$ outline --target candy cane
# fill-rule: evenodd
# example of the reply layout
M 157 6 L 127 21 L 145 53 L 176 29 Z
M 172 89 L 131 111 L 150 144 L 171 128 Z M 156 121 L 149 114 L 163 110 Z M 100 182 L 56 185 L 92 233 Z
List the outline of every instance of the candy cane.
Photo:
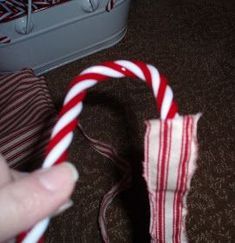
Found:
M 45 168 L 51 167 L 52 165 L 60 163 L 66 160 L 67 155 L 67 151 L 73 139 L 73 132 L 78 123 L 78 117 L 82 110 L 83 106 L 82 102 L 86 95 L 86 90 L 92 87 L 98 83 L 106 80 L 110 78 L 121 78 L 125 77 L 138 78 L 146 82 L 147 86 L 151 88 L 155 97 L 157 106 L 160 112 L 161 119 L 170 119 L 176 117 L 178 109 L 176 103 L 173 99 L 173 93 L 171 88 L 167 84 L 166 80 L 158 71 L 154 66 L 141 62 L 121 60 L 111 62 L 107 62 L 97 66 L 90 67 L 85 70 L 72 81 L 69 87 L 69 90 L 65 98 L 64 103 L 59 115 L 59 118 L 52 132 L 51 138 L 46 150 L 46 157 L 42 167 Z M 38 241 L 45 231 L 49 222 L 49 218 L 47 218 L 38 223 L 31 231 L 24 233 L 18 238 L 18 242 L 29 243 L 39 242 Z

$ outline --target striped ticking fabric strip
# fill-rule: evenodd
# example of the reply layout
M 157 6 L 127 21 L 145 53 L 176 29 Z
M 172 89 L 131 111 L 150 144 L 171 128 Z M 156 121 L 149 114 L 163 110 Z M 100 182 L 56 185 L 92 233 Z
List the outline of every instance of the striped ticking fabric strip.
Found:
M 150 222 L 150 227 L 151 243 L 159 242 L 164 243 L 175 242 L 173 243 L 187 242 L 185 228 L 185 218 L 187 211 L 186 198 L 190 185 L 191 178 L 195 170 L 195 161 L 197 157 L 197 140 L 196 136 L 197 128 L 197 124 L 200 114 L 193 116 L 178 116 L 174 119 L 160 120 L 151 120 L 146 122 L 147 128 L 145 138 L 145 150 L 144 173 L 144 177 L 146 181 L 149 194 L 150 208 L 151 217 Z
M 5 75 L 0 75 L 0 152 L 5 158 L 9 164 L 10 167 L 14 168 L 22 165 L 28 161 L 33 160 L 34 162 L 42 159 L 45 147 L 48 142 L 52 128 L 55 122 L 56 113 L 44 78 L 42 77 L 36 77 L 31 70 L 26 69 L 16 73 Z

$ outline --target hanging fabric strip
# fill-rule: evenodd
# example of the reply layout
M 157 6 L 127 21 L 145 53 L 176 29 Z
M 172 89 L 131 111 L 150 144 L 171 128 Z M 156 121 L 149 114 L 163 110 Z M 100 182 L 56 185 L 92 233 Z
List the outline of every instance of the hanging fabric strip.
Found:
M 200 114 L 193 116 L 178 116 L 174 119 L 160 120 L 151 120 L 147 122 L 147 128 L 145 138 L 145 150 L 144 173 L 144 177 L 146 181 L 149 194 L 150 210 L 151 217 L 150 222 L 150 228 L 151 242 L 155 243 L 159 242 L 164 243 L 180 243 L 187 242 L 185 228 L 185 216 L 187 212 L 186 200 L 187 192 L 189 191 L 191 178 L 195 170 L 195 163 L 197 156 L 197 140 L 196 136 L 198 119 L 200 118 Z
M 120 174 L 122 178 L 119 182 L 112 186 L 112 187 L 104 196 L 100 205 L 99 219 L 98 220 L 102 238 L 105 243 L 109 243 L 110 242 L 107 231 L 107 225 L 106 212 L 108 208 L 117 195 L 123 191 L 127 190 L 131 187 L 132 177 L 131 164 L 127 161 L 120 157 L 114 147 L 110 145 L 97 140 L 93 138 L 89 137 L 80 124 L 78 124 L 78 128 L 82 134 L 88 141 L 91 147 L 98 153 L 112 161 L 116 167 L 120 170 Z

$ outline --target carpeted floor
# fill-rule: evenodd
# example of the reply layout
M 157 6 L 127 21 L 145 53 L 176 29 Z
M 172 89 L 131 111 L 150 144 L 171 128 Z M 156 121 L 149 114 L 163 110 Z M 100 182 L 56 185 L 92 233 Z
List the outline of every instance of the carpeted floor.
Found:
M 192 186 L 187 201 L 189 209 L 186 226 L 189 242 L 235 242 L 235 215 L 234 211 L 235 199 L 234 150 L 233 142 L 234 114 L 232 107 L 234 100 L 234 37 L 235 32 L 234 1 L 230 0 L 223 1 L 215 0 L 182 0 L 178 1 L 170 0 L 138 0 L 133 2 L 130 13 L 127 35 L 118 45 L 65 66 L 46 74 L 50 91 L 57 108 L 59 109 L 66 91 L 66 87 L 70 80 L 84 68 L 102 61 L 120 59 L 138 59 L 153 64 L 168 77 L 182 114 L 193 114 L 201 111 L 203 115 L 199 122 L 198 137 L 200 149 L 196 172 L 192 180 Z M 85 103 L 85 107 L 80 120 L 86 132 L 91 136 L 105 142 L 112 144 L 122 156 L 129 160 L 133 167 L 134 175 L 134 183 L 133 188 L 116 199 L 108 211 L 108 225 L 111 243 L 120 243 L 129 242 L 142 243 L 149 242 L 148 227 L 149 210 L 145 185 L 141 175 L 142 171 L 141 164 L 143 160 L 143 143 L 145 128 L 144 123 L 146 119 L 157 117 L 152 96 L 150 92 L 140 80 L 113 80 L 91 89 Z M 81 135 L 77 133 L 71 149 L 70 159 L 79 170 L 80 178 L 73 196 L 74 206 L 62 215 L 54 219 L 47 234 L 47 242 L 66 242 L 97 243 L 101 242 L 97 221 L 100 200 L 104 194 L 119 177 L 118 172 L 111 162 L 101 156 L 91 149 Z

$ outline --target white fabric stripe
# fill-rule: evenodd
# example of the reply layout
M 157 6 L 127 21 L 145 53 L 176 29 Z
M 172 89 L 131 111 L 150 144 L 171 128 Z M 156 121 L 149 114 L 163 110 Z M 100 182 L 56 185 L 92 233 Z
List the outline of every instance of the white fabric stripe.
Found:
M 152 210 L 151 214 L 153 218 L 154 219 L 150 221 L 150 234 L 151 232 L 153 238 L 156 238 L 156 226 L 157 222 L 155 218 L 156 214 L 156 199 L 157 179 L 157 167 L 158 153 L 160 149 L 160 143 L 156 143 L 155 138 L 156 140 L 156 136 L 160 136 L 160 123 L 158 128 L 155 128 L 153 123 L 152 122 L 154 121 L 150 121 L 151 130 L 149 136 L 149 150 L 148 155 L 149 153 L 149 158 L 148 173 L 149 177 L 147 181 L 149 190 L 151 191 L 151 199 L 150 201 L 152 205 L 150 206 L 151 212 Z
M 138 77 L 143 80 L 145 80 L 145 77 L 142 71 L 137 65 L 132 62 L 124 60 L 119 60 L 114 62 L 119 65 L 124 67 L 132 72 Z
M 156 183 L 156 197 L 154 201 L 156 204 L 156 211 L 155 213 L 157 217 L 156 220 L 157 230 L 156 234 L 157 239 L 161 239 L 161 232 L 159 219 L 158 219 L 160 211 L 159 205 L 160 201 L 160 198 L 157 192 L 159 191 L 160 184 L 161 180 L 162 160 L 164 139 L 164 122 L 162 121 L 160 122 L 159 131 L 159 145 L 160 149 L 155 151 L 155 152 L 157 155 L 156 159 L 154 161 L 155 166 L 156 170 L 157 179 Z M 155 147 L 156 145 L 156 141 L 154 141 Z M 163 212 L 161 211 L 163 218 Z M 154 151 L 154 148 L 151 149 Z
M 174 231 L 173 226 L 174 204 L 174 195 L 177 185 L 178 173 L 177 173 L 180 163 L 183 158 L 181 158 L 181 153 L 185 153 L 185 149 L 181 152 L 182 144 L 184 149 L 186 145 L 182 139 L 183 133 L 183 122 L 186 117 L 178 116 L 174 119 L 167 122 L 172 124 L 172 130 L 171 151 L 169 159 L 168 175 L 166 195 L 165 206 L 165 243 L 173 242 L 173 235 Z M 188 171 L 186 181 L 187 184 L 186 193 L 183 198 L 183 206 L 181 209 L 182 220 L 181 237 L 178 241 L 183 243 L 187 242 L 186 234 L 185 229 L 185 218 L 187 211 L 186 199 L 188 191 L 190 186 L 190 182 L 193 174 L 195 170 L 195 163 L 197 156 L 197 141 L 196 137 L 197 125 L 198 120 L 202 114 L 198 114 L 194 116 L 190 116 L 193 121 L 193 129 L 192 133 L 193 134 L 189 133 L 189 141 L 188 148 L 190 152 L 186 163 L 188 167 Z M 153 155 L 148 159 L 152 159 L 154 161 L 149 161 L 150 168 L 149 169 L 150 172 L 156 174 L 156 162 L 158 159 L 158 150 L 160 142 L 159 138 L 160 126 L 160 120 L 150 120 L 149 123 L 152 128 L 148 138 L 150 139 L 149 154 Z M 156 184 L 152 184 L 153 180 L 147 181 L 150 201 L 151 218 L 150 223 L 150 231 L 152 239 L 151 242 L 156 243 L 158 242 L 155 235 L 156 227 L 156 219 L 153 219 L 154 213 L 159 213 L 151 209 L 154 207 L 151 200 L 156 190 Z M 152 230 L 153 225 L 155 225 L 154 229 L 155 231 Z M 146 159 L 144 163 L 147 163 Z M 156 204 L 156 201 L 153 202 Z
M 48 107 L 42 106 L 34 109 L 31 108 L 31 113 L 24 113 L 24 116 L 19 116 L 19 114 L 16 114 L 16 117 L 20 117 L 18 119 L 22 120 L 21 121 L 19 128 L 20 127 L 26 126 L 30 121 L 32 123 L 39 119 L 45 118 L 48 115 L 46 114 L 45 114 L 47 110 L 45 109 Z M 7 134 L 11 131 L 17 128 L 19 124 L 19 122 L 18 120 L 14 120 L 12 116 L 7 122 L 11 121 L 11 123 L 0 124 L 2 130 L 3 128 L 6 135 Z
M 81 75 L 89 73 L 101 74 L 104 75 L 115 78 L 120 78 L 126 76 L 121 73 L 117 71 L 116 70 L 109 67 L 104 66 L 100 66 L 96 65 L 98 66 L 93 66 L 84 70 L 81 74 Z
M 15 144 L 21 142 L 19 141 L 24 141 L 24 139 L 33 134 L 37 133 L 41 130 L 43 126 L 38 126 L 36 127 L 24 132 L 21 136 L 11 138 L 13 139 L 9 141 L 8 142 L 1 145 L 0 150 L 3 151 L 8 149 L 15 145 Z M 0 138 L 0 142 L 1 144 L 1 140 Z M 5 140 L 5 137 L 4 138 Z
M 1 137 L 0 140 L 0 147 L 4 145 L 5 144 L 9 143 L 15 139 L 16 137 L 20 137 L 24 135 L 24 134 L 29 132 L 29 131 L 34 129 L 38 127 L 39 126 L 40 128 L 42 124 L 42 120 L 40 120 L 36 122 L 23 127 L 13 131 L 7 136 Z M 54 112 L 50 111 L 49 115 L 54 115 Z M 55 121 L 54 117 L 51 119 L 54 125 Z M 50 120 L 51 125 L 49 126 L 52 126 L 52 124 Z
M 48 142 L 49 137 L 52 126 L 52 123 L 49 128 L 51 122 L 45 123 L 51 115 L 54 121 L 55 110 L 49 94 L 45 80 L 43 77 L 36 77 L 31 70 L 27 69 L 13 74 L 0 75 L 0 87 L 1 95 L 0 99 L 1 115 L 1 127 L 0 132 L 1 136 L 0 143 L 0 149 L 10 166 L 17 166 L 20 164 L 26 164 L 30 156 L 34 153 L 34 157 L 38 158 L 35 153 L 35 150 Z M 43 135 L 47 132 L 47 136 Z M 43 154 L 42 151 L 39 153 Z
M 144 155 L 144 163 L 143 170 L 144 168 L 143 175 L 147 183 L 148 184 L 149 184 L 148 180 L 149 176 L 148 178 L 149 170 L 148 172 L 149 164 L 148 166 L 149 160 L 149 136 L 151 128 L 151 124 L 147 121 L 145 122 L 146 126 L 146 130 L 144 142 L 144 149 L 145 147 Z
M 79 115 L 82 110 L 83 106 L 82 102 L 80 102 L 80 103 L 76 105 L 71 109 L 64 114 L 63 115 L 56 124 L 52 132 L 51 138 L 52 138 L 61 130 L 72 121 Z
M 173 220 L 174 210 L 173 212 L 174 204 L 174 192 L 176 188 L 177 182 L 177 169 L 179 165 L 180 158 L 180 154 L 182 142 L 182 135 L 183 131 L 182 122 L 182 117 L 180 117 L 179 120 L 174 119 L 171 123 L 172 123 L 172 134 L 171 151 L 169 164 L 168 175 L 167 189 L 165 205 L 165 232 L 166 242 L 172 242 L 173 230 Z
M 187 122 L 186 122 L 188 118 L 186 116 L 185 119 L 182 119 L 182 124 L 181 124 L 183 132 L 181 140 L 181 149 L 179 153 L 180 153 L 180 158 L 177 165 L 176 175 L 175 175 L 177 179 L 176 182 L 175 193 L 174 196 L 173 215 L 173 229 L 174 227 L 173 236 L 173 242 L 175 242 L 176 235 L 176 227 L 178 226 L 176 221 L 179 214 L 177 200 L 179 197 L 179 192 L 177 191 L 176 190 L 179 190 L 179 187 L 182 174 L 182 164 L 185 156 L 186 144 L 187 138 L 188 140 L 187 133 Z M 177 239 L 176 241 L 177 243 L 179 239 Z
M 38 241 L 44 233 L 46 230 L 49 224 L 49 218 L 45 218 L 47 219 L 44 219 L 35 225 L 33 228 L 27 235 L 23 240 L 22 243 L 37 243 Z
M 157 69 L 153 66 L 148 64 L 149 65 L 147 65 L 151 74 L 152 81 L 152 85 L 153 93 L 155 97 L 157 96 L 160 84 L 160 75 Z
M 172 103 L 173 99 L 173 93 L 170 87 L 168 86 L 167 85 L 163 99 L 162 105 L 160 113 L 161 113 L 161 117 L 162 119 L 166 119 L 168 113 Z
M 9 103 L 6 107 L 5 106 L 1 113 L 2 116 L 6 114 L 6 113 L 8 114 L 13 110 L 15 111 L 16 108 L 19 108 L 23 106 L 27 107 L 26 106 L 28 105 L 26 101 L 30 101 L 35 99 L 36 97 L 40 98 L 44 98 L 44 97 L 41 91 L 35 88 L 33 88 L 33 89 L 29 91 L 22 96 L 22 95 L 11 101 L 13 102 Z M 35 104 L 34 104 L 35 106 L 37 105 Z M 36 104 L 36 101 L 35 102 Z
M 182 224 L 181 238 L 181 242 L 187 242 L 186 232 L 185 225 L 185 220 L 187 212 L 187 205 L 186 201 L 189 191 L 192 177 L 196 169 L 196 162 L 198 153 L 198 149 L 197 144 L 198 144 L 197 139 L 197 125 L 199 120 L 201 116 L 201 113 L 197 114 L 198 115 L 193 116 L 193 123 L 192 134 L 191 139 L 192 137 L 191 143 L 190 158 L 189 156 L 187 175 L 186 188 L 186 192 L 183 198 L 182 217 Z
M 33 77 L 31 72 L 28 70 L 24 70 L 24 71 L 14 74 L 7 75 L 2 77 L 0 75 L 0 92 L 1 92 L 7 88 L 12 86 L 13 85 L 17 84 L 20 80 L 27 78 L 31 78 Z
M 10 82 L 6 84 L 0 86 L 1 92 L 4 96 L 2 94 L 1 99 L 1 100 L 6 96 L 12 93 L 13 89 L 13 88 L 21 90 L 25 90 L 23 89 L 29 86 L 30 87 L 36 83 L 40 81 L 40 79 L 36 77 L 31 77 L 33 76 L 27 73 L 23 73 L 25 74 L 21 74 L 20 77 L 18 76 L 13 79 L 14 80 L 4 81 L 0 81 L 3 82 Z M 44 81 L 43 78 L 42 81 Z
M 159 137 L 156 136 L 160 136 L 160 122 L 157 127 L 156 127 L 155 123 L 157 123 L 153 120 L 150 121 L 151 131 L 149 135 L 150 139 L 149 137 L 149 167 L 148 175 L 149 173 L 149 178 L 148 182 L 151 189 L 151 191 L 156 191 L 157 179 L 157 169 L 156 164 L 158 157 L 158 152 L 160 148 L 160 143 L 156 143 L 156 139 L 159 140 Z
M 64 106 L 66 104 L 77 95 L 80 93 L 93 86 L 97 83 L 97 81 L 92 79 L 87 79 L 89 80 L 85 80 L 79 83 L 72 87 L 72 90 L 71 88 L 65 98 L 64 102 Z
M 29 153 L 34 150 L 34 144 L 41 141 L 42 136 L 45 134 L 45 131 L 49 131 L 50 130 L 49 127 L 45 127 L 41 126 L 42 127 L 37 127 L 37 130 L 31 130 L 23 135 L 19 137 L 15 140 L 12 140 L 10 143 L 6 144 L 4 148 L 2 146 L 1 149 L 1 153 L 2 153 L 6 156 L 10 156 L 16 154 L 16 152 L 20 151 L 21 150 L 25 147 L 28 147 L 28 153 Z M 40 136 L 40 140 L 39 138 Z
M 73 134 L 72 132 L 68 134 L 50 151 L 50 152 L 47 156 L 44 162 L 43 163 L 43 168 L 47 168 L 53 165 L 56 161 L 67 149 L 71 143 L 72 142 Z
M 170 120 L 166 120 L 165 123 L 167 122 L 167 143 L 165 163 L 165 172 L 164 170 L 165 176 L 164 184 L 165 194 L 163 200 L 163 220 L 163 227 L 164 233 L 163 231 L 164 237 L 164 241 L 167 243 L 168 241 L 166 235 L 167 237 L 167 229 L 168 227 L 166 219 L 166 209 L 167 211 L 166 204 L 167 187 L 168 181 L 169 171 L 170 157 L 172 149 L 171 145 L 172 141 L 172 121 Z
M 21 140 L 21 145 L 17 146 L 14 150 L 5 152 L 2 152 L 2 153 L 9 163 L 17 159 L 18 161 L 23 155 L 26 159 L 27 156 L 32 155 L 37 148 L 37 147 L 46 142 L 47 143 L 49 139 L 50 136 L 49 135 L 50 130 L 48 129 L 44 131 L 46 133 L 42 133 L 39 140 L 38 136 L 39 137 L 38 135 L 27 141 L 25 140 L 27 139 Z M 39 144 L 37 143 L 40 142 Z
M 149 176 L 150 172 L 149 169 L 151 168 L 149 164 L 151 160 L 150 159 L 149 153 L 150 149 L 150 141 L 151 141 L 150 137 L 152 126 L 151 127 L 151 122 L 147 121 L 146 123 L 147 127 L 146 126 L 145 141 L 145 153 L 144 166 L 144 171 L 143 175 L 149 188 L 150 188 L 150 183 Z M 155 191 L 153 192 L 151 191 L 148 196 L 149 197 L 150 209 L 150 214 L 153 218 L 153 216 L 155 212 L 155 202 L 154 204 L 155 196 Z M 151 230 L 156 228 L 155 225 L 156 221 L 152 220 L 150 220 L 150 233 L 155 235 L 155 230 L 153 231 Z M 156 175 L 153 177 L 156 178 Z
M 20 123 L 19 122 L 15 120 L 15 117 L 21 117 L 21 119 L 23 119 L 27 117 L 28 115 L 32 115 L 32 113 L 35 113 L 35 110 L 46 110 L 44 109 L 48 107 L 48 102 L 44 99 L 41 97 L 35 96 L 35 98 L 31 97 L 32 98 L 28 101 L 29 103 L 25 105 L 26 104 L 19 105 L 21 106 L 16 107 L 9 112 L 5 115 L 2 117 L 5 119 L 1 119 L 0 124 L 2 130 L 4 128 L 2 127 L 7 127 L 7 129 L 9 129 L 8 124 L 12 123 L 10 121 L 10 120 L 14 120 L 16 124 L 17 123 Z M 10 124 L 12 125 L 14 124 Z
M 183 234 L 182 230 L 184 223 L 183 217 L 184 219 L 183 213 L 185 212 L 186 214 L 185 210 L 183 210 L 184 205 L 183 203 L 185 196 L 185 195 L 187 188 L 187 180 L 188 166 L 190 162 L 191 151 L 192 139 L 192 134 L 193 130 L 192 125 L 193 127 L 193 121 L 191 117 L 190 117 L 189 121 L 189 125 L 187 130 L 188 138 L 188 144 L 187 148 L 188 152 L 185 158 L 186 160 L 185 176 L 183 177 L 185 177 L 182 183 L 183 185 L 182 189 L 182 193 L 180 195 L 182 205 L 180 208 L 179 214 L 180 218 L 179 219 L 179 223 L 181 227 L 181 231 L 179 232 L 179 236 L 178 238 L 180 243 Z M 183 172 L 183 167 L 182 170 Z
M 44 151 L 45 153 L 45 148 L 48 143 L 48 141 L 50 136 L 49 132 L 43 137 L 45 137 L 41 143 L 34 146 L 32 150 L 32 146 L 30 152 L 27 148 L 27 151 L 22 151 L 22 153 L 13 159 L 12 158 L 10 163 L 8 163 L 11 168 L 14 168 L 21 164 L 27 163 L 29 161 L 34 161 L 40 159 L 42 159 L 43 160 L 45 156 Z M 32 152 L 33 150 L 33 154 Z M 36 151 L 38 152 L 35 152 Z

